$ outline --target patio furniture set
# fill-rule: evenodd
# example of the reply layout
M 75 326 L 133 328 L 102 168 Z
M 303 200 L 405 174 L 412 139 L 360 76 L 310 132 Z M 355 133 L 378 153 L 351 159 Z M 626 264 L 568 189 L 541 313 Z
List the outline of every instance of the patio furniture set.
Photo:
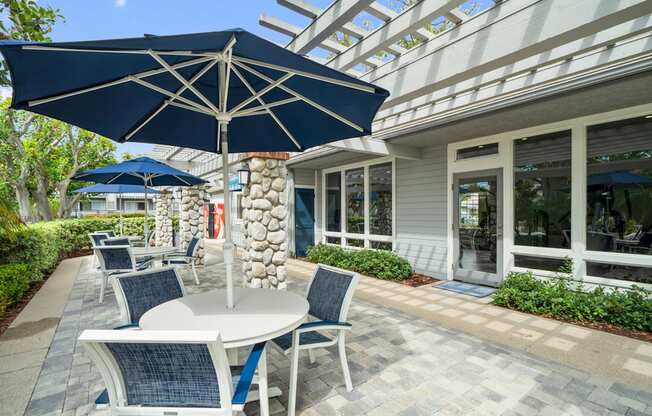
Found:
M 196 284 L 199 284 L 194 264 L 199 241 L 193 238 L 184 252 L 168 247 L 131 247 L 128 237 L 110 237 L 108 232 L 89 233 L 102 274 L 99 302 L 103 302 L 107 281 L 111 282 L 119 309 L 121 325 L 111 330 L 85 330 L 79 338 L 102 375 L 106 388 L 96 401 L 97 406 L 109 406 L 113 414 L 156 414 L 229 415 L 243 410 L 246 403 L 259 400 L 261 416 L 269 415 L 268 399 L 282 394 L 280 388 L 267 386 L 266 348 L 268 341 L 290 357 L 288 416 L 295 414 L 300 350 L 307 350 L 311 364 L 315 359 L 313 349 L 337 345 L 347 392 L 353 389 L 345 350 L 345 333 L 353 328 L 346 320 L 351 300 L 359 277 L 354 273 L 321 265 L 316 269 L 304 298 L 290 292 L 265 289 L 235 289 L 234 296 L 237 306 L 232 310 L 225 304 L 226 294 L 223 288 L 189 296 L 176 266 L 183 265 L 192 267 Z M 248 354 L 243 363 L 239 362 L 238 349 L 248 349 Z M 157 257 L 161 257 L 162 267 L 151 267 Z M 258 390 L 250 391 L 253 384 Z

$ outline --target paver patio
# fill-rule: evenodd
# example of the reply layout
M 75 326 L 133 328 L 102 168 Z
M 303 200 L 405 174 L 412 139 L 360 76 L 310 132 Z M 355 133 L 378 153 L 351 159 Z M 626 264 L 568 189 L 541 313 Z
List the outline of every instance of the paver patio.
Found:
M 390 283 L 363 278 L 351 308 L 350 320 L 355 327 L 347 339 L 348 353 L 354 387 L 353 393 L 346 393 L 335 350 L 317 351 L 317 363 L 309 364 L 307 354 L 301 357 L 298 400 L 299 414 L 308 415 L 563 415 L 652 415 L 652 389 L 644 381 L 646 376 L 633 370 L 629 385 L 620 372 L 608 371 L 611 367 L 596 362 L 595 372 L 583 364 L 565 365 L 561 355 L 576 356 L 568 342 L 575 338 L 577 346 L 585 347 L 587 338 L 597 342 L 614 337 L 625 349 L 623 355 L 643 364 L 629 363 L 638 372 L 644 372 L 652 359 L 652 347 L 644 343 L 563 324 L 502 310 L 503 316 L 495 317 L 497 308 L 451 293 L 428 288 L 411 289 Z M 109 328 L 118 324 L 118 311 L 111 291 L 102 305 L 98 304 L 99 277 L 88 258 L 84 258 L 37 378 L 26 411 L 26 415 L 62 415 L 107 414 L 108 410 L 95 410 L 91 403 L 104 386 L 101 379 L 76 341 L 79 334 L 85 328 Z M 271 346 L 268 361 L 271 384 L 287 390 L 290 362 Z M 190 273 L 183 272 L 189 293 L 194 293 L 223 286 L 222 267 L 208 267 L 201 275 L 201 286 L 194 286 Z M 295 261 L 290 268 L 289 290 L 304 292 L 310 269 Z M 3 391 L 14 373 L 7 360 L 20 359 L 1 348 L 12 335 L 11 329 L 0 339 Z M 529 326 L 541 335 L 535 341 L 507 335 Z M 285 414 L 286 396 L 270 400 L 271 414 Z M 547 350 L 534 348 L 542 342 L 553 345 L 549 360 L 541 358 Z M 219 252 L 211 248 L 208 264 L 219 262 Z M 2 405 L 0 414 L 17 414 L 8 406 Z M 247 414 L 257 414 L 257 405 L 247 406 Z M 510 338 L 505 342 L 492 341 L 492 336 Z M 541 328 L 541 321 L 550 322 L 549 328 Z M 618 361 L 616 353 L 607 359 Z M 32 386 L 20 386 L 24 390 L 30 390 Z M 445 311 L 467 311 L 464 314 Z M 404 298 L 395 298 L 405 291 Z M 593 349 L 602 352 L 600 345 Z

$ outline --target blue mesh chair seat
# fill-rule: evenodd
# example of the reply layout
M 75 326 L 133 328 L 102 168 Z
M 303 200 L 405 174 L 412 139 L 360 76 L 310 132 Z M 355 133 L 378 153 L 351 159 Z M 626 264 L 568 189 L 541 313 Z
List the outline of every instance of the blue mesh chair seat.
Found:
M 123 325 L 137 326 L 140 319 L 145 312 L 165 302 L 185 296 L 186 292 L 182 281 L 174 268 L 168 267 L 147 270 L 140 272 L 121 274 L 115 277 L 112 283 L 114 287 Z
M 207 408 L 225 410 L 214 414 L 230 415 L 235 411 L 242 411 L 256 374 L 258 378 L 261 413 L 268 414 L 265 342 L 254 345 L 243 367 L 229 367 L 225 350 L 218 333 L 213 331 L 111 331 L 85 330 L 78 340 L 87 350 L 91 359 L 100 370 L 107 387 L 106 393 L 101 394 L 97 401 L 108 400 L 112 410 L 120 414 L 138 414 L 138 408 L 150 407 L 150 414 L 193 414 Z
M 298 375 L 298 359 L 300 350 L 308 350 L 310 361 L 315 362 L 313 349 L 326 347 L 338 344 L 338 350 L 340 361 L 344 375 L 347 391 L 352 391 L 353 387 L 346 357 L 345 342 L 345 332 L 351 329 L 351 325 L 345 321 L 350 304 L 359 276 L 351 272 L 318 264 L 307 291 L 307 299 L 309 303 L 309 314 L 314 320 L 303 324 L 292 332 L 283 335 L 272 340 L 285 354 L 291 354 L 290 388 L 288 402 L 289 415 L 293 416 L 296 403 L 296 395 Z M 321 331 L 327 331 L 335 333 L 332 338 L 325 335 Z
M 162 265 L 190 265 L 195 279 L 196 284 L 200 284 L 196 270 L 196 263 L 198 259 L 198 251 L 200 247 L 200 239 L 194 236 L 189 243 L 185 251 L 180 251 L 166 255 L 162 260 Z

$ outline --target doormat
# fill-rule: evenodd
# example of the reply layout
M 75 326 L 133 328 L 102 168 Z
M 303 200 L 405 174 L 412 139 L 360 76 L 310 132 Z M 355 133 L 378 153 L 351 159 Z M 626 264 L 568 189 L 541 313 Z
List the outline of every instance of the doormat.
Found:
M 471 296 L 478 298 L 482 298 L 493 294 L 496 290 L 495 288 L 466 283 L 454 281 L 451 281 L 437 285 L 434 285 L 433 287 L 458 293 Z

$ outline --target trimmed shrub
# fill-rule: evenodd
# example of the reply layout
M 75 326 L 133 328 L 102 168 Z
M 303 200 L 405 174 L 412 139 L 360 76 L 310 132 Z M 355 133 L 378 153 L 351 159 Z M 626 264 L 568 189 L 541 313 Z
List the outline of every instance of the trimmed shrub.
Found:
M 31 277 L 30 270 L 26 264 L 17 263 L 17 264 L 0 265 L 0 313 L 3 313 L 7 308 L 20 301 L 25 294 L 29 289 Z
M 630 329 L 652 332 L 652 292 L 636 286 L 630 289 L 608 289 L 603 287 L 587 290 L 581 283 L 573 282 L 564 278 L 545 280 L 538 279 L 530 272 L 524 273 L 510 273 L 503 282 L 494 295 L 493 304 L 529 313 L 537 314 L 568 321 L 602 323 L 610 324 Z
M 359 273 L 370 276 L 374 276 L 384 280 L 402 280 L 411 276 L 413 272 L 411 266 L 407 260 L 390 251 L 365 249 L 361 250 L 347 250 L 340 247 L 324 244 L 320 244 L 308 249 L 307 260 L 315 263 L 319 263 L 353 271 Z

